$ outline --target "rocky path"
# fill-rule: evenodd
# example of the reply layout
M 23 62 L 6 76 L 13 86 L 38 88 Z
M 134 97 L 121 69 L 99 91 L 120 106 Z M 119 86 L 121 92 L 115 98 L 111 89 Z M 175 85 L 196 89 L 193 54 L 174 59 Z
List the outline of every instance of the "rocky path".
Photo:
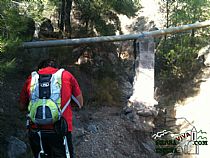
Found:
M 94 107 L 87 110 L 89 111 L 84 110 L 76 112 L 74 122 L 75 126 L 74 135 L 74 141 L 76 150 L 76 154 L 78 158 L 122 158 L 148 158 L 152 157 L 151 151 L 147 151 L 151 148 L 147 148 L 147 144 L 153 146 L 151 141 L 147 140 L 147 136 L 143 131 L 135 130 L 131 122 L 122 118 L 122 112 L 121 114 L 122 108 L 120 107 L 106 107 L 94 108 Z
M 76 157 L 79 158 L 145 158 L 156 158 L 154 151 L 154 142 L 151 141 L 149 133 L 141 129 L 137 128 L 130 118 L 129 120 L 123 111 L 123 107 L 109 106 L 100 106 L 100 105 L 92 107 L 89 105 L 80 110 L 76 109 L 74 111 L 74 127 L 73 138 L 75 149 Z M 1 145 L 0 150 L 0 158 L 17 158 L 19 155 L 23 158 L 28 158 L 32 157 L 28 142 L 25 126 L 25 117 L 23 113 L 19 112 L 17 105 L 18 98 L 26 76 L 14 73 L 7 76 L 5 80 L 1 82 L 0 89 L 1 94 L 0 97 L 0 126 L 4 128 L 0 128 L 0 141 Z

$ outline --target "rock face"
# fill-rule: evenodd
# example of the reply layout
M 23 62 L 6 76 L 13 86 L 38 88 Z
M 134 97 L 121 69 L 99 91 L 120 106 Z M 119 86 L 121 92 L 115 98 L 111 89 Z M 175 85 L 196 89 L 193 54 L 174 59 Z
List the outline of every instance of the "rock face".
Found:
M 19 158 L 22 154 L 26 153 L 27 147 L 27 146 L 24 142 L 13 136 L 12 136 L 7 140 L 8 142 L 8 148 L 7 150 L 8 158 Z
M 121 76 L 120 83 L 122 95 L 121 96 L 121 101 L 127 101 L 132 94 L 133 89 L 132 85 L 129 81 L 122 77 Z
M 210 45 L 207 45 L 207 46 L 200 49 L 198 53 L 198 59 L 202 60 L 200 61 L 203 62 L 204 65 L 209 67 L 210 65 Z
M 155 118 L 158 114 L 157 110 L 153 107 L 149 106 L 149 107 L 144 105 L 143 103 L 135 102 L 129 102 L 127 106 L 125 108 L 124 106 L 123 112 L 126 117 L 127 118 L 132 121 L 135 128 L 138 128 L 138 130 L 142 130 L 144 131 L 151 132 L 153 127 L 154 127 L 153 122 Z

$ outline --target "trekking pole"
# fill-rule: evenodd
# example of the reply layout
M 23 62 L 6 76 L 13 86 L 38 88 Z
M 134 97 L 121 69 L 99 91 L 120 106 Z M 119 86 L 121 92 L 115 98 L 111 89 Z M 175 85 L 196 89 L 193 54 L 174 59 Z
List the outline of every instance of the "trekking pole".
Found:
M 40 147 L 41 149 L 39 153 L 38 158 L 42 158 L 43 156 L 44 154 L 45 156 L 44 150 L 42 144 L 41 132 L 40 131 L 36 132 L 38 133 L 40 140 Z
M 64 138 L 64 142 L 66 154 L 66 158 L 70 158 L 70 154 L 67 141 L 67 137 L 65 135 Z

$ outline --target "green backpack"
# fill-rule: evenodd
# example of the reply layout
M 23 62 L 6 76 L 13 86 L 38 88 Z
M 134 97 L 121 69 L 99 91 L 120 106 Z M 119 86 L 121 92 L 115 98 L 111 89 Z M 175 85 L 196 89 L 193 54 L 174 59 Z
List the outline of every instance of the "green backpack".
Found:
M 32 75 L 30 90 L 30 100 L 28 108 L 29 113 L 29 117 L 33 123 L 40 125 L 52 124 L 59 120 L 67 106 L 69 105 L 71 98 L 68 101 L 65 106 L 61 110 L 61 99 L 62 73 L 65 69 L 59 69 L 56 73 L 52 74 L 38 74 L 36 71 L 32 72 L 31 77 Z

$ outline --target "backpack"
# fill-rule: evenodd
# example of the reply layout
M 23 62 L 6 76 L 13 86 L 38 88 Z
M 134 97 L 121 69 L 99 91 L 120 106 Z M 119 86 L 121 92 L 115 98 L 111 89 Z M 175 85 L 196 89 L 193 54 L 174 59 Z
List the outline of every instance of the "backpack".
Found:
M 30 100 L 28 108 L 29 113 L 28 116 L 32 122 L 38 125 L 41 125 L 54 124 L 54 128 L 56 133 L 60 136 L 63 137 L 64 141 L 66 156 L 67 158 L 71 158 L 70 157 L 68 146 L 67 137 L 66 135 L 68 131 L 68 126 L 66 121 L 62 116 L 63 113 L 67 107 L 70 103 L 72 98 L 77 105 L 81 107 L 81 106 L 78 100 L 72 95 L 62 109 L 61 108 L 61 97 L 62 77 L 62 73 L 65 69 L 59 69 L 56 73 L 52 74 L 38 74 L 36 71 L 32 72 L 31 76 L 32 76 L 30 88 Z M 45 155 L 45 153 L 42 145 L 41 130 L 37 132 L 40 140 L 40 151 L 38 156 L 39 158 L 42 156 L 40 155 Z
M 28 108 L 29 113 L 28 115 L 32 122 L 38 125 L 42 125 L 53 124 L 61 118 L 62 114 L 68 105 L 69 105 L 71 98 L 68 101 L 65 106 L 61 109 L 61 95 L 62 77 L 62 73 L 65 69 L 59 69 L 56 73 L 52 74 L 38 74 L 36 71 L 32 72 L 31 77 L 32 75 L 30 90 L 30 100 Z

